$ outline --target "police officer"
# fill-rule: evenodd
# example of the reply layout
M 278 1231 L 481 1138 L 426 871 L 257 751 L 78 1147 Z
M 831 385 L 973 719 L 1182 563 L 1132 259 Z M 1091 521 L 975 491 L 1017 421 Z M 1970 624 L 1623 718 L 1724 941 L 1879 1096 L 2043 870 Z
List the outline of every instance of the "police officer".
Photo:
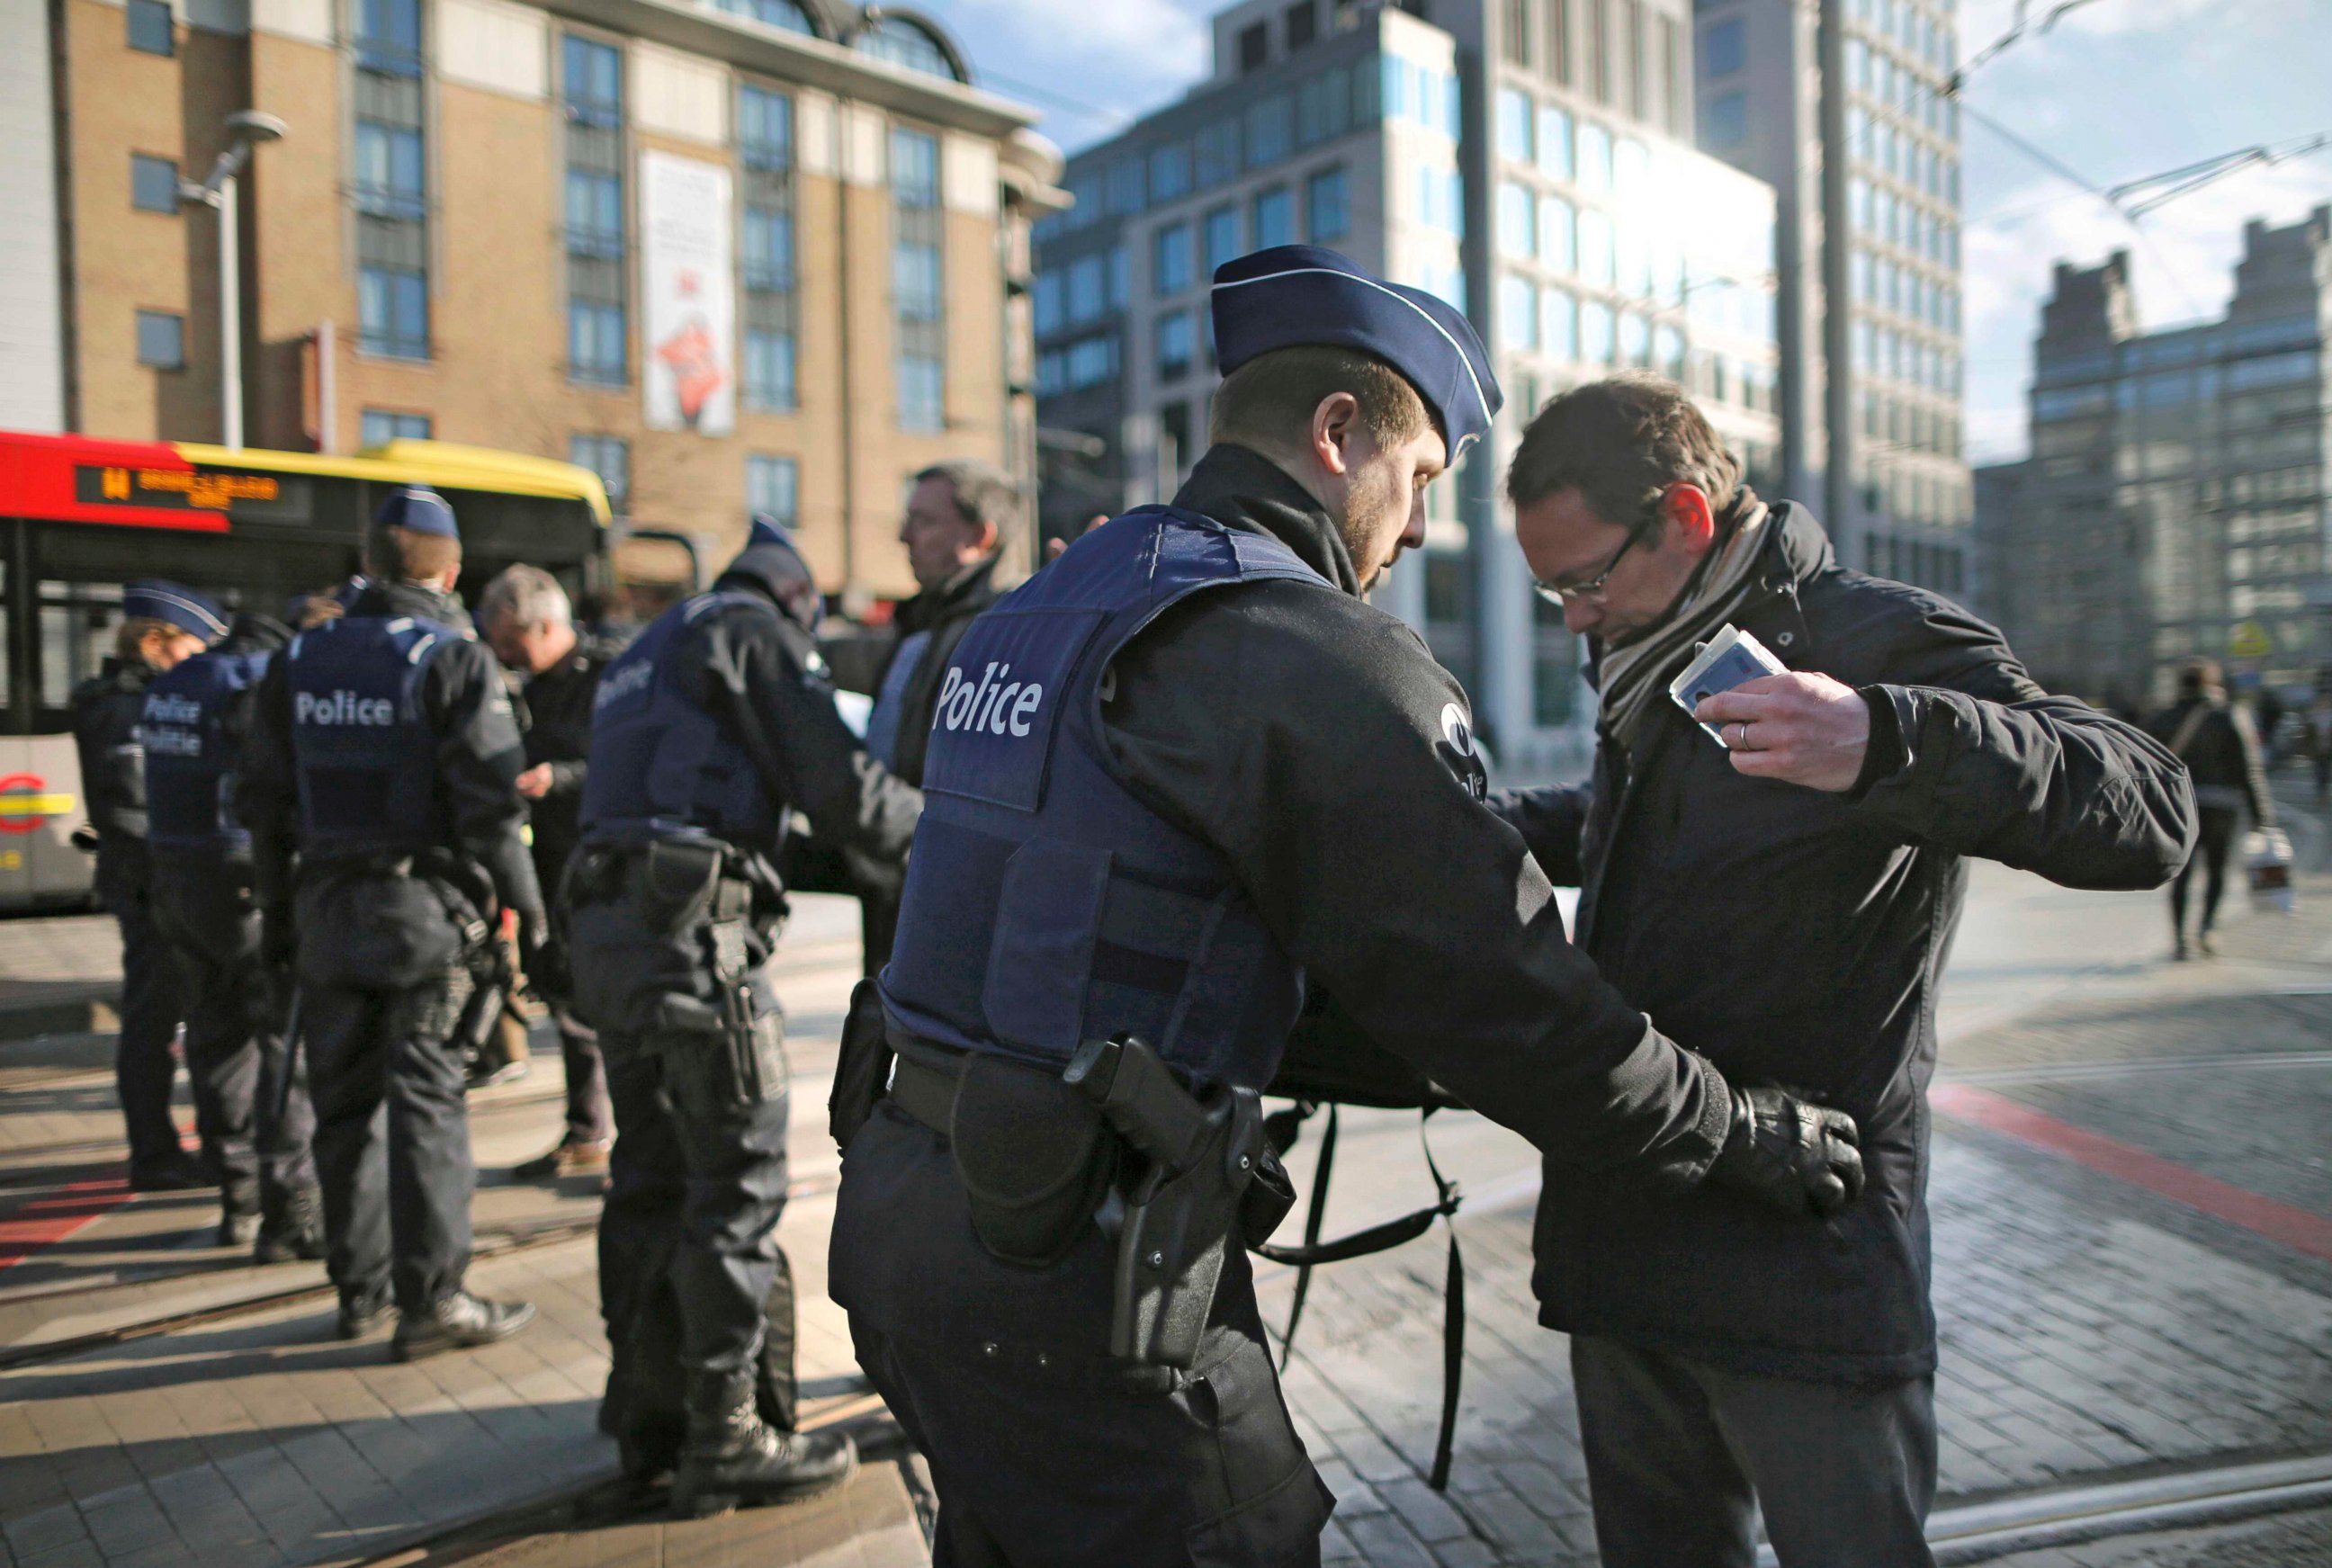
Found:
M 904 856 L 921 798 L 871 759 L 842 722 L 811 635 L 820 610 L 815 579 L 781 527 L 756 517 L 748 545 L 707 591 L 665 611 L 609 667 L 599 683 L 583 809 L 584 847 L 568 883 L 569 936 L 578 1007 L 601 1035 L 617 1130 L 600 1240 L 602 1308 L 615 1362 L 601 1427 L 626 1439 L 626 1465 L 636 1477 L 658 1467 L 633 1440 L 653 1389 L 635 1386 L 636 1339 L 648 1334 L 664 1279 L 677 1305 L 686 1431 L 674 1477 L 674 1506 L 683 1514 L 802 1497 L 846 1480 L 855 1458 L 846 1436 L 795 1433 L 790 1270 L 774 1236 L 787 1191 L 787 1072 L 777 1000 L 763 970 L 784 905 L 774 869 L 794 810 L 823 838 L 893 865 Z
M 1289 1424 L 1266 1347 L 1243 1249 L 1228 1240 L 1209 1276 L 1194 1238 L 1152 1228 L 1154 1205 L 1208 1219 L 1216 1242 L 1250 1195 L 1252 1095 L 1270 1082 L 1309 975 L 1385 1047 L 1596 1181 L 1735 1181 L 1796 1214 L 1845 1198 L 1856 1173 L 1842 1120 L 1773 1118 L 1632 1011 L 1567 942 L 1551 888 L 1515 833 L 1489 813 L 1464 693 L 1409 628 L 1362 598 L 1400 550 L 1422 540 L 1424 489 L 1489 427 L 1501 398 L 1481 345 L 1460 312 L 1320 249 L 1281 246 L 1219 269 L 1211 301 L 1223 381 L 1212 404 L 1213 443 L 1171 507 L 1141 508 L 1087 534 L 970 627 L 945 674 L 923 778 L 928 796 L 880 998 L 895 1076 L 846 1148 L 829 1273 L 866 1371 L 929 1461 L 940 1500 L 935 1563 L 1020 1567 L 1312 1563 L 1332 1501 Z M 1220 1142 L 1184 1142 L 1175 1104 L 1203 1108 Z M 1285 1214 L 1285 1192 L 1241 1217 L 1250 1235 Z M 854 1081 L 863 1042 L 855 1020 L 837 1081 Z M 1142 1043 L 1171 1077 L 1142 1074 Z
M 142 723 L 146 689 L 155 676 L 201 652 L 228 630 L 216 604 L 196 591 L 168 581 L 142 581 L 125 585 L 115 653 L 72 694 L 76 747 L 97 847 L 96 884 L 100 899 L 118 921 L 122 942 L 123 990 L 116 1052 L 117 1085 L 128 1133 L 129 1185 L 136 1191 L 186 1190 L 212 1185 L 217 1177 L 182 1148 L 170 1104 L 176 1069 L 170 1048 L 183 1015 L 181 982 L 153 919 Z M 205 1103 L 197 1095 L 198 1121 Z
M 459 1052 L 450 1039 L 474 990 L 473 970 L 503 910 L 515 912 L 521 946 L 531 960 L 548 939 L 543 904 L 521 833 L 525 816 L 514 786 L 523 759 L 502 670 L 452 596 L 462 559 L 454 513 L 432 490 L 399 490 L 383 504 L 366 540 L 367 583 L 343 617 L 302 633 L 263 677 L 247 753 L 244 791 L 271 952 L 285 951 L 293 922 L 332 1280 L 340 1293 L 339 1334 L 359 1339 L 385 1322 L 392 1298 L 399 1315 L 392 1353 L 403 1360 L 509 1338 L 534 1318 L 531 1305 L 490 1301 L 465 1291 L 474 1178 Z
M 179 968 L 188 999 L 184 1042 L 205 1161 L 219 1178 L 222 1192 L 221 1246 L 253 1246 L 260 1262 L 323 1257 L 322 1214 L 311 1152 L 312 1108 L 302 1085 L 283 1083 L 291 1064 L 280 1024 L 289 990 L 289 974 L 271 975 L 262 958 L 262 923 L 253 888 L 250 838 L 233 808 L 234 781 L 259 681 L 292 633 L 265 616 L 244 612 L 220 644 L 156 677 L 147 690 L 143 712 L 155 916 Z
M 557 578 L 540 568 L 519 562 L 495 576 L 481 597 L 478 618 L 482 633 L 508 669 L 523 681 L 517 702 L 528 764 L 517 785 L 529 805 L 531 852 L 545 894 L 554 896 L 578 841 L 596 685 L 618 646 L 578 631 L 570 600 Z M 568 1120 L 559 1143 L 514 1170 L 522 1180 L 604 1174 L 614 1132 L 605 1066 L 596 1033 L 575 1015 L 567 997 L 552 998 L 565 1068 Z

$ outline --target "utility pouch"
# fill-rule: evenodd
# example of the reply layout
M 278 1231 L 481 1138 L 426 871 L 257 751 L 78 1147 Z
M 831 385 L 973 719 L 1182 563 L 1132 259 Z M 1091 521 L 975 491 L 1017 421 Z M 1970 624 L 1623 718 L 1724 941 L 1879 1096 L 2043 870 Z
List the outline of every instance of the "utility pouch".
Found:
M 828 1103 L 829 1130 L 839 1148 L 846 1150 L 884 1092 L 894 1056 L 888 1041 L 877 982 L 872 978 L 862 979 L 854 989 L 841 1034 L 838 1057 Z
M 1266 1244 L 1295 1205 L 1297 1192 L 1278 1152 L 1266 1137 L 1256 1155 L 1252 1181 L 1239 1200 L 1238 1225 L 1243 1244 L 1249 1251 Z
M 773 1012 L 739 1023 L 736 1008 L 668 992 L 656 999 L 650 1023 L 674 1108 L 686 1115 L 712 1117 L 734 1114 L 782 1095 L 787 1087 L 780 1018 Z
M 712 902 L 724 856 L 719 845 L 689 842 L 658 841 L 649 845 L 640 856 L 642 913 L 651 927 L 665 933 L 678 933 L 706 913 Z
M 1115 1149 L 1094 1106 L 1053 1074 L 983 1052 L 969 1056 L 963 1064 L 950 1133 L 952 1161 L 968 1199 L 973 1229 L 985 1250 L 1003 1263 L 1031 1268 L 1047 1268 L 1066 1256 L 1091 1223 L 1115 1171 Z

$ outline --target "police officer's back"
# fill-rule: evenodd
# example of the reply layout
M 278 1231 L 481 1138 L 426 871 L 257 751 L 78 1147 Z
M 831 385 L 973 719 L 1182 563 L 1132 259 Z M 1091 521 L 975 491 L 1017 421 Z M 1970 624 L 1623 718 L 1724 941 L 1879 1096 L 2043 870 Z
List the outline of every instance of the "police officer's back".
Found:
M 184 1009 L 181 980 L 153 922 L 142 723 L 146 689 L 155 676 L 203 650 L 228 629 L 218 607 L 200 593 L 175 583 L 147 581 L 126 584 L 115 654 L 72 694 L 76 747 L 97 849 L 96 884 L 100 898 L 119 924 L 123 951 L 123 992 L 116 1053 L 117 1085 L 128 1134 L 132 1190 L 163 1190 L 208 1186 L 216 1176 L 184 1152 L 169 1106 L 175 1067 L 169 1050 Z
M 312 1112 L 304 1088 L 282 1082 L 291 1068 L 280 1023 L 289 975 L 271 974 L 262 959 L 262 924 L 253 886 L 250 838 L 234 808 L 234 782 L 260 682 L 270 662 L 291 639 L 288 628 L 263 615 L 244 613 L 220 644 L 156 677 L 146 692 L 143 721 L 155 914 L 187 985 L 185 1048 L 205 1160 L 221 1181 L 223 1245 L 255 1245 L 260 1261 L 322 1257 L 322 1215 L 311 1153 Z
M 502 911 L 514 911 L 530 957 L 547 940 L 542 898 L 522 838 L 523 812 L 514 788 L 522 755 L 501 669 L 450 594 L 461 563 L 454 514 L 435 492 L 412 488 L 389 499 L 367 539 L 368 581 L 342 617 L 302 633 L 263 680 L 246 760 L 245 795 L 271 951 L 282 951 L 294 922 L 332 1278 L 340 1294 L 342 1334 L 359 1338 L 398 1308 L 396 1352 L 403 1359 L 505 1338 L 532 1320 L 530 1305 L 489 1302 L 464 1290 L 473 1178 L 460 1054 L 451 1040 L 475 986 L 472 973 Z
M 803 812 L 821 838 L 889 863 L 904 856 L 921 798 L 869 759 L 840 719 L 810 635 L 819 608 L 814 579 L 781 529 L 756 519 L 750 542 L 710 590 L 673 607 L 642 633 L 600 677 L 583 809 L 585 846 L 569 878 L 568 915 L 577 1007 L 600 1034 L 617 1127 L 600 1243 L 602 1305 L 615 1361 L 600 1424 L 624 1442 L 626 1470 L 644 1477 L 674 1461 L 651 1420 L 667 1391 L 645 1352 L 666 1298 L 677 1310 L 686 1426 L 674 1478 L 674 1506 L 683 1512 L 802 1496 L 845 1480 L 855 1460 L 846 1438 L 794 1432 L 791 1276 L 774 1235 L 786 1194 L 787 1073 L 776 998 L 763 971 L 783 905 L 774 870 L 792 810 Z
M 1491 423 L 1499 394 L 1464 316 L 1430 296 L 1381 283 L 1331 253 L 1292 246 L 1240 259 L 1217 272 L 1213 310 L 1222 367 L 1213 445 L 1171 508 L 1146 508 L 1099 527 L 970 627 L 946 674 L 923 779 L 928 797 L 873 1030 L 855 1008 L 836 1083 L 880 1085 L 869 1050 L 896 1048 L 895 1076 L 846 1145 L 829 1274 L 864 1365 L 931 1464 L 940 1496 L 937 1564 L 1272 1564 L 1314 1562 L 1330 1502 L 1280 1402 L 1240 1240 L 1266 1234 L 1292 1194 L 1258 1195 L 1264 1157 L 1254 1097 L 1273 1077 L 1308 975 L 1381 1045 L 1542 1147 L 1610 1178 L 1691 1185 L 1717 1167 L 1797 1213 L 1836 1174 L 1826 1159 L 1758 1145 L 1721 1076 L 1650 1028 L 1567 943 L 1551 889 L 1516 837 L 1488 813 L 1464 693 L 1409 629 L 1360 598 L 1400 549 L 1422 538 L 1422 488 Z

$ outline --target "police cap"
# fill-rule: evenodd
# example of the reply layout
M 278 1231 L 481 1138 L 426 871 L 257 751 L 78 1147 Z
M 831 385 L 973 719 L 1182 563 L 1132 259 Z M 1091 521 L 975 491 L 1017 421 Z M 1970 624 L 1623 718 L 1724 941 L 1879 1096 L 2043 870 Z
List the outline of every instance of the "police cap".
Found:
M 444 499 L 431 488 L 417 485 L 402 487 L 392 492 L 378 511 L 375 521 L 380 526 L 397 526 L 416 533 L 459 539 L 454 513 Z
M 1438 422 L 1453 463 L 1467 445 L 1487 433 L 1503 399 L 1484 346 L 1463 313 L 1431 293 L 1381 281 L 1339 253 L 1314 246 L 1286 245 L 1261 250 L 1228 262 L 1215 271 L 1211 299 L 1218 364 L 1226 376 L 1250 359 L 1279 349 L 1317 345 L 1354 349 L 1387 362 L 1412 384 Z
M 201 638 L 205 644 L 214 643 L 228 632 L 228 621 L 218 605 L 209 598 L 180 584 L 159 580 L 145 580 L 124 585 L 122 605 L 126 617 L 160 621 Z
M 746 546 L 723 571 L 719 581 L 742 580 L 758 587 L 778 603 L 780 609 L 806 629 L 816 629 L 822 605 L 814 575 L 787 527 L 766 513 L 751 513 Z

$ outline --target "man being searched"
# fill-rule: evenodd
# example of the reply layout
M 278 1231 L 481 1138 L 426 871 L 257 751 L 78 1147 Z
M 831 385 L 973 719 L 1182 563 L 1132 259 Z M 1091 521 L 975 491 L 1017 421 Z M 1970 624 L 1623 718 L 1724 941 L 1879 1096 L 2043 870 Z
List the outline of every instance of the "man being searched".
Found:
M 481 597 L 478 617 L 483 634 L 506 666 L 523 680 L 518 705 L 527 764 L 516 785 L 528 805 L 533 860 L 540 886 L 553 898 L 578 843 L 596 687 L 615 649 L 578 636 L 569 598 L 557 578 L 537 567 L 517 563 L 492 578 Z M 549 996 L 560 1039 L 566 1083 L 566 1128 L 550 1151 L 517 1167 L 521 1178 L 539 1179 L 604 1173 L 614 1133 L 604 1062 L 596 1033 L 574 1013 L 569 997 Z
M 1869 1190 L 1822 1226 L 1798 1225 L 1716 1185 L 1691 1190 L 1550 1159 L 1538 1208 L 1534 1281 L 1544 1324 L 1568 1332 L 1601 1557 L 1607 1568 L 1751 1564 L 1759 1509 L 1783 1568 L 1928 1563 L 1922 1524 L 1935 1488 L 1935 1321 L 1929 1301 L 1926 1089 L 1935 1064 L 1934 991 L 1963 906 L 1968 856 L 1994 859 L 2074 887 L 2148 888 L 2175 871 L 2193 833 L 2191 798 L 2176 761 L 2137 730 L 2033 684 L 1994 630 L 1928 591 L 1840 569 L 1820 524 L 1802 505 L 1762 502 L 1685 392 L 1657 377 L 1627 375 L 1566 392 L 1532 419 L 1507 475 L 1519 542 L 1539 587 L 1585 641 L 1601 703 L 1591 782 L 1500 798 L 1550 877 L 1582 888 L 1577 942 L 1620 992 L 1735 1083 L 1780 1082 L 1855 1119 Z M 1727 626 L 1751 634 L 1782 668 L 1683 708 L 1668 686 Z
M 268 617 L 244 612 L 220 644 L 158 676 L 147 689 L 143 717 L 154 914 L 178 966 L 187 1000 L 184 1044 L 205 1158 L 222 1187 L 221 1246 L 252 1247 L 259 1262 L 323 1257 L 323 1220 L 312 1151 L 313 1107 L 290 1061 L 283 1028 L 291 976 L 263 959 L 263 924 L 254 891 L 250 837 L 234 809 L 234 781 L 259 682 L 292 634 Z
M 1266 1236 L 1292 1197 L 1261 1143 L 1255 1095 L 1274 1076 L 1308 979 L 1327 990 L 1375 1041 L 1593 1180 L 1620 1170 L 1650 1185 L 1735 1187 L 1752 1222 L 1822 1233 L 1813 1216 L 1849 1203 L 1859 1181 L 1848 1118 L 1763 1088 L 1744 1090 L 1661 1034 L 1568 944 L 1552 889 L 1515 832 L 1488 811 L 1465 695 L 1412 631 L 1362 598 L 1401 550 L 1422 541 L 1426 487 L 1491 425 L 1501 395 L 1466 317 L 1430 294 L 1385 284 L 1332 251 L 1280 246 L 1225 264 L 1211 301 L 1221 367 L 1209 447 L 1171 506 L 1141 508 L 1094 530 L 972 625 L 944 675 L 925 773 L 927 796 L 877 1018 L 855 1006 L 837 1076 L 836 1135 L 847 1137 L 829 1275 L 864 1366 L 929 1463 L 939 1496 L 936 1563 L 1024 1567 L 1313 1563 L 1332 1503 L 1281 1403 L 1241 1240 Z M 898 1054 L 887 1095 L 875 1102 L 886 1047 Z
M 2194 942 L 2205 957 L 2216 955 L 2213 930 L 2224 887 L 2227 865 L 2245 807 L 2257 827 L 2275 827 L 2275 807 L 2266 784 L 2258 734 L 2243 708 L 2228 702 L 2219 664 L 2211 659 L 2189 661 L 2178 673 L 2178 701 L 2149 718 L 2146 728 L 2188 768 L 2199 816 L 2199 839 L 2193 855 L 2178 872 L 2170 889 L 2174 960 L 2190 958 L 2187 919 L 2190 885 L 2199 861 L 2205 876 Z
M 474 1175 L 457 1037 L 480 985 L 474 975 L 503 910 L 515 913 L 521 949 L 531 961 L 547 940 L 543 903 L 521 834 L 525 816 L 515 785 L 524 760 L 502 670 L 452 596 L 462 558 L 454 512 L 436 492 L 414 486 L 386 501 L 365 540 L 367 580 L 343 617 L 301 633 L 262 681 L 242 789 L 271 952 L 285 951 L 293 928 L 332 1279 L 340 1295 L 339 1334 L 358 1339 L 398 1310 L 393 1353 L 402 1360 L 508 1339 L 533 1320 L 530 1304 L 491 1301 L 465 1290 Z
M 186 1190 L 213 1185 L 219 1176 L 184 1150 L 170 1105 L 176 1068 L 171 1047 L 183 1017 L 183 986 L 154 920 L 142 724 L 147 690 L 153 678 L 205 649 L 227 632 L 227 622 L 215 603 L 193 589 L 167 581 L 126 584 L 114 654 L 72 693 L 76 748 L 96 844 L 96 888 L 100 901 L 117 920 L 122 944 L 123 989 L 116 1049 L 116 1081 L 129 1139 L 129 1183 L 134 1192 Z M 197 1124 L 215 1105 L 198 1089 Z
M 638 1481 L 674 1468 L 674 1506 L 684 1515 L 808 1496 L 847 1480 L 855 1453 L 846 1435 L 796 1433 L 792 1276 L 774 1234 L 787 1195 L 788 1073 L 778 1001 L 765 971 L 785 905 L 774 867 L 797 810 L 822 840 L 893 865 L 906 855 L 921 797 L 886 772 L 844 724 L 812 637 L 821 602 L 809 569 L 781 527 L 757 517 L 747 546 L 707 591 L 667 610 L 609 665 L 598 686 L 582 817 L 584 846 L 568 880 L 566 912 L 578 1008 L 600 1034 L 617 1131 L 599 1240 L 602 1307 L 614 1362 L 600 1425 L 623 1444 L 626 1469 Z

